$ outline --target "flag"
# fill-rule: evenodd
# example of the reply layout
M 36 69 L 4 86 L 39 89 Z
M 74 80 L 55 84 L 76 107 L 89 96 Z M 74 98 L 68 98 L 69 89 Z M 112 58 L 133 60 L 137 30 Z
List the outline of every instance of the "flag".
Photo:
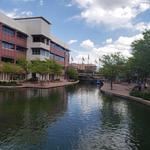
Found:
M 73 61 L 73 57 L 71 55 L 71 61 Z
M 88 61 L 90 58 L 88 53 L 88 55 Z
M 82 61 L 85 61 L 84 57 L 82 57 Z
M 101 59 L 99 56 L 99 61 L 100 63 Z
M 95 60 L 96 65 L 97 64 L 97 60 Z

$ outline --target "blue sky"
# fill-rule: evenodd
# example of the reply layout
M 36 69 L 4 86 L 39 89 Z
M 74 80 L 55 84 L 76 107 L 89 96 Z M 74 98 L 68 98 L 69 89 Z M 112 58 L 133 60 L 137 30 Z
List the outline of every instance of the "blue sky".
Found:
M 94 63 L 96 59 L 97 60 L 104 54 L 109 54 L 115 52 L 120 52 L 126 56 L 130 56 L 131 50 L 130 46 L 133 41 L 142 38 L 142 32 L 146 29 L 150 29 L 150 0 L 0 0 L 0 10 L 10 17 L 17 17 L 38 16 L 42 16 L 49 20 L 52 24 L 51 32 L 56 36 L 64 41 L 70 45 L 71 53 L 74 59 L 74 62 L 81 62 L 83 56 L 87 61 L 88 54 L 90 57 L 90 61 Z

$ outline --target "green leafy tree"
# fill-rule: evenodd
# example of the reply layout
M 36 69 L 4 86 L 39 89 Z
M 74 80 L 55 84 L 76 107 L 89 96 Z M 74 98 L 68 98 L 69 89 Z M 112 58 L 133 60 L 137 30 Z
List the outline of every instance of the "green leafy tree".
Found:
M 125 64 L 124 66 L 125 66 L 123 70 L 123 73 L 124 77 L 128 82 L 129 84 L 133 78 L 134 81 L 137 77 L 135 64 L 135 60 L 134 57 L 130 57 L 130 59 L 129 57 Z
M 107 55 L 103 55 L 102 59 L 101 60 L 101 61 L 103 65 L 104 66 L 100 69 L 100 73 L 110 80 L 110 85 L 112 90 L 113 88 L 113 82 L 116 78 L 118 76 L 122 73 L 126 59 L 119 53 L 114 53 L 116 54 Z
M 66 73 L 69 78 L 69 79 L 78 80 L 78 74 L 77 70 L 76 70 L 73 68 L 68 68 L 66 72 Z
M 62 66 L 54 61 L 53 64 L 53 71 L 54 75 L 59 76 L 62 74 L 62 68 L 63 70 Z
M 3 71 L 3 63 L 0 63 L 0 73 L 4 72 Z
M 9 79 L 13 80 L 14 75 L 19 74 L 23 74 L 24 72 L 24 70 L 19 66 L 15 64 L 9 63 L 4 63 L 3 66 L 2 72 L 10 75 L 12 77 Z
M 51 60 L 47 60 L 46 62 L 48 66 L 49 72 L 49 74 L 51 74 L 54 80 L 55 76 L 60 76 L 62 73 L 63 67 L 55 61 Z
M 139 78 L 143 79 L 148 77 L 150 74 L 150 60 L 149 62 L 150 56 L 150 30 L 146 30 L 143 34 L 143 39 L 137 40 L 132 43 L 132 45 L 133 53 L 132 51 L 134 62 L 134 68 L 136 72 L 137 73 Z
M 20 59 L 18 60 L 18 64 L 21 68 L 22 66 L 23 71 L 24 69 L 25 75 L 25 79 L 27 79 L 27 75 L 29 71 L 29 68 L 30 62 L 25 59 Z
M 43 77 L 49 73 L 48 65 L 47 65 L 46 61 L 34 60 L 36 61 L 34 61 L 30 64 L 29 69 L 32 73 L 37 73 L 41 75 L 43 81 Z

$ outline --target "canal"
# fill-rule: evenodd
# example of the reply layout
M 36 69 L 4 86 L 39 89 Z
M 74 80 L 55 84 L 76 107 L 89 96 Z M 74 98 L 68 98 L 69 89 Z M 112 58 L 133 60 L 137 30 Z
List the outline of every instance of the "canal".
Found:
M 86 85 L 77 85 L 73 86 L 48 89 L 36 89 L 0 90 L 0 150 L 150 150 L 150 108 L 140 104 L 117 98 L 102 95 L 96 86 Z

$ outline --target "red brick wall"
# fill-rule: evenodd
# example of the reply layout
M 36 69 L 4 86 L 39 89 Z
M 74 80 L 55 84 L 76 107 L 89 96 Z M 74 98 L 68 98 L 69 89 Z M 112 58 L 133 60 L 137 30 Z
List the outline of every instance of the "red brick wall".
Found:
M 53 48 L 51 48 L 51 52 L 59 56 L 60 56 L 64 57 L 65 55 L 65 51 L 63 51 Z
M 22 58 L 26 58 L 26 52 L 17 51 L 16 49 L 16 45 L 21 46 L 27 48 L 27 39 L 24 39 L 18 38 L 16 33 L 18 32 L 16 30 L 15 35 L 16 36 L 12 36 L 4 34 L 3 35 L 2 28 L 2 23 L 0 23 L 0 41 L 6 41 L 4 42 L 6 42 L 15 44 L 15 48 L 14 50 L 4 49 L 3 50 L 1 42 L 0 43 L 0 58 L 2 57 L 11 58 L 15 60 L 16 61 L 18 59 Z
M 25 39 L 23 39 L 16 37 L 15 42 L 17 45 L 21 46 L 26 48 L 27 46 L 27 40 Z
M 64 50 L 65 51 L 57 49 L 52 47 L 50 47 L 50 49 L 51 53 L 52 53 L 65 58 L 65 60 L 63 61 L 57 61 L 58 63 L 66 67 L 69 65 L 69 60 L 68 62 L 69 58 L 68 60 L 69 56 L 69 52 Z
M 1 59 L 1 55 L 2 45 L 1 41 L 2 37 L 2 24 L 0 22 L 0 61 Z

